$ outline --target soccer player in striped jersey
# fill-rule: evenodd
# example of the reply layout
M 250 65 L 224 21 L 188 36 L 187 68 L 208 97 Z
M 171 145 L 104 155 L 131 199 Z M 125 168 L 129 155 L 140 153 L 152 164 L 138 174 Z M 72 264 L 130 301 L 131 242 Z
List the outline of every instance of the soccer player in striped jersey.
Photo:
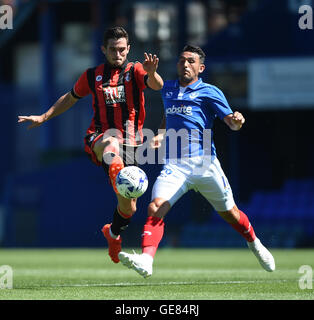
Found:
M 275 262 L 272 255 L 262 244 L 256 236 L 253 228 L 246 214 L 237 207 L 234 201 L 231 188 L 217 158 L 215 146 L 211 135 L 206 137 L 206 130 L 212 131 L 215 118 L 219 117 L 232 130 L 236 131 L 240 130 L 245 121 L 243 115 L 237 111 L 233 112 L 222 92 L 215 86 L 202 82 L 198 75 L 205 70 L 205 55 L 201 48 L 194 46 L 186 46 L 181 53 L 177 64 L 178 80 L 165 81 L 162 91 L 162 96 L 165 112 L 164 132 L 155 137 L 154 145 L 159 147 L 166 131 L 166 162 L 153 187 L 152 194 L 152 200 L 148 208 L 148 215 L 142 236 L 142 254 L 130 254 L 123 252 L 119 252 L 119 258 L 124 265 L 135 270 L 141 275 L 145 277 L 152 275 L 153 259 L 164 232 L 164 217 L 175 203 L 189 190 L 194 190 L 202 194 L 224 220 L 232 226 L 247 242 L 248 246 L 255 255 L 263 268 L 270 272 L 275 270 Z M 172 158 L 171 153 L 175 148 L 169 148 L 172 136 L 167 134 L 170 130 L 181 131 L 185 129 L 185 137 L 178 139 L 176 157 Z M 210 146 L 205 146 L 207 141 Z M 183 141 L 189 142 L 183 145 Z
M 84 140 L 86 152 L 94 163 L 99 166 L 103 166 L 109 177 L 117 197 L 118 205 L 114 212 L 111 224 L 107 224 L 101 229 L 108 242 L 109 254 L 113 262 L 119 263 L 118 254 L 121 250 L 121 238 L 120 234 L 127 226 L 136 210 L 136 199 L 126 199 L 119 194 L 115 185 L 115 179 L 119 171 L 126 165 L 136 165 L 135 156 L 135 149 L 144 142 L 142 132 L 145 116 L 144 88 L 159 90 L 163 88 L 163 80 L 157 72 L 159 58 L 155 55 L 144 53 L 144 62 L 129 62 L 127 58 L 130 48 L 128 33 L 121 27 L 113 27 L 105 31 L 103 44 L 101 49 L 106 58 L 106 62 L 92 68 L 87 69 L 78 79 L 71 91 L 60 97 L 57 101 L 48 111 L 41 115 L 19 116 L 17 122 L 30 122 L 29 128 L 37 127 L 54 117 L 60 115 L 71 107 L 80 99 L 91 94 L 93 99 L 93 108 L 94 114 Z

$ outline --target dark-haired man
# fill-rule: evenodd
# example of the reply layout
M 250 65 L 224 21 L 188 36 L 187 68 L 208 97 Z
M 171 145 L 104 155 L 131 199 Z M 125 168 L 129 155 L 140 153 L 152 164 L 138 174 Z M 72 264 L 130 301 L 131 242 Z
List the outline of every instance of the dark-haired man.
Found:
M 119 171 L 126 165 L 136 165 L 134 157 L 136 148 L 143 142 L 142 129 L 145 117 L 144 94 L 143 90 L 147 87 L 159 91 L 163 86 L 163 81 L 157 71 L 159 60 L 156 55 L 144 53 L 144 64 L 138 62 L 134 63 L 127 60 L 130 47 L 128 33 L 121 27 L 114 27 L 105 31 L 103 44 L 101 49 L 107 61 L 98 66 L 86 70 L 77 81 L 71 91 L 60 97 L 50 109 L 42 115 L 20 116 L 18 122 L 31 122 L 29 128 L 37 127 L 54 117 L 63 113 L 75 104 L 81 98 L 91 94 L 93 98 L 93 105 L 94 115 L 90 126 L 87 131 L 84 141 L 85 145 L 85 150 L 93 162 L 99 166 L 103 166 L 109 177 L 117 196 L 118 204 L 113 216 L 112 223 L 104 226 L 102 230 L 108 242 L 110 256 L 113 262 L 119 263 L 118 254 L 121 250 L 121 239 L 120 234 L 127 226 L 136 210 L 136 199 L 125 199 L 117 191 L 115 185 L 115 179 Z
M 153 187 L 152 194 L 152 200 L 148 208 L 148 217 L 144 226 L 142 237 L 142 254 L 120 252 L 119 257 L 122 263 L 126 266 L 133 269 L 145 278 L 152 274 L 153 259 L 164 232 L 164 217 L 178 199 L 191 189 L 201 193 L 211 204 L 221 217 L 242 235 L 264 269 L 269 272 L 275 270 L 275 262 L 270 252 L 264 247 L 256 236 L 254 230 L 245 213 L 238 209 L 234 201 L 231 188 L 216 156 L 216 150 L 211 136 L 205 133 L 212 130 L 214 120 L 217 116 L 227 124 L 234 131 L 240 130 L 245 121 L 243 115 L 238 111 L 233 112 L 222 92 L 215 86 L 202 82 L 198 75 L 205 70 L 205 55 L 201 48 L 193 46 L 185 46 L 180 56 L 177 64 L 178 80 L 165 82 L 162 92 L 166 120 L 163 125 L 167 130 L 156 136 L 152 146 L 159 147 L 166 132 L 166 163 L 163 168 Z M 174 129 L 183 133 L 180 137 L 181 143 L 177 143 L 177 149 L 174 157 L 172 157 L 174 146 L 170 146 L 172 137 L 169 131 Z M 183 146 L 183 141 L 189 142 Z M 206 149 L 206 143 L 210 144 Z

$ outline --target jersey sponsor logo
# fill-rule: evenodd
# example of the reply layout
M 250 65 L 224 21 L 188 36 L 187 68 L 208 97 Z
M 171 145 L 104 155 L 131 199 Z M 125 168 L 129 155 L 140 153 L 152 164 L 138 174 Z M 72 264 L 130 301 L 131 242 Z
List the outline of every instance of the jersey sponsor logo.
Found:
M 103 88 L 105 99 L 106 104 L 109 104 L 122 103 L 126 102 L 126 96 L 125 94 L 124 85 L 119 85 L 121 86 L 113 87 L 105 87 Z
M 178 114 L 193 115 L 192 108 L 192 106 L 184 106 L 186 105 L 177 106 L 173 105 L 173 106 L 166 109 L 166 114 Z
M 102 76 L 101 75 L 97 75 L 99 76 L 96 76 L 96 81 L 101 81 L 102 80 Z

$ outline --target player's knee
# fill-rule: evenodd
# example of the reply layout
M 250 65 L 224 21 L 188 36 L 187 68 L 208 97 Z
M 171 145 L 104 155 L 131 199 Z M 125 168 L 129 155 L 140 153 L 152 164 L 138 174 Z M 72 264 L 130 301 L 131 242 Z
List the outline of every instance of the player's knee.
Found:
M 97 140 L 95 144 L 93 150 L 96 155 L 98 160 L 101 161 L 102 161 L 103 156 L 106 152 L 107 153 L 119 154 L 119 143 L 117 138 L 113 137 L 108 137 L 106 138 Z
M 113 137 L 110 136 L 102 140 L 103 148 L 103 152 L 112 152 L 118 154 L 119 152 L 119 142 L 117 138 Z
M 163 218 L 169 210 L 170 209 L 170 205 L 169 202 L 163 199 L 159 198 L 155 199 L 149 204 L 148 209 L 148 216 Z
M 163 203 L 155 199 L 149 204 L 148 209 L 148 215 L 151 216 L 155 216 L 157 214 L 158 210 L 162 204 Z

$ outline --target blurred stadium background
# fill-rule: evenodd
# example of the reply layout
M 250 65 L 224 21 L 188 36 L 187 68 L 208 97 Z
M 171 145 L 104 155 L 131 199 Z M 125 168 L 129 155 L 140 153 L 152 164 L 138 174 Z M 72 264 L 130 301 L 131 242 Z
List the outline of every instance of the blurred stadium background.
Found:
M 7 0 L 0 3 L 12 5 L 14 14 L 12 30 L 0 30 L 0 100 L 1 108 L 0 207 L 0 247 L 103 247 L 105 243 L 100 228 L 111 219 L 115 204 L 114 195 L 101 168 L 94 166 L 83 153 L 83 138 L 92 116 L 91 99 L 85 98 L 64 114 L 39 128 L 27 131 L 26 126 L 17 124 L 17 115 L 38 114 L 48 109 L 60 95 L 70 90 L 78 77 L 87 68 L 101 63 L 103 59 L 100 49 L 104 28 L 119 24 L 127 29 L 131 37 L 130 60 L 142 60 L 144 51 L 156 52 L 160 58 L 159 72 L 165 80 L 176 76 L 176 57 L 186 42 L 200 45 L 207 54 L 206 70 L 202 78 L 223 90 L 233 109 L 240 110 L 248 120 L 240 132 L 232 132 L 217 119 L 214 135 L 219 158 L 232 186 L 237 204 L 250 218 L 258 235 L 267 246 L 285 248 L 314 247 L 314 150 L 311 135 L 314 113 L 314 30 L 300 30 L 298 23 L 300 16 L 298 9 L 302 4 L 313 5 L 312 0 L 230 0 L 104 1 L 56 1 Z M 167 217 L 166 233 L 161 245 L 165 247 L 245 247 L 244 240 L 229 227 L 198 194 L 190 192 L 176 204 Z M 146 211 L 152 185 L 160 169 L 159 165 L 144 165 L 150 181 L 150 190 L 139 200 L 138 211 L 124 236 L 124 245 L 139 246 L 141 230 L 146 217 Z M 144 126 L 157 131 L 162 115 L 162 103 L 159 93 L 146 90 L 147 118 Z

